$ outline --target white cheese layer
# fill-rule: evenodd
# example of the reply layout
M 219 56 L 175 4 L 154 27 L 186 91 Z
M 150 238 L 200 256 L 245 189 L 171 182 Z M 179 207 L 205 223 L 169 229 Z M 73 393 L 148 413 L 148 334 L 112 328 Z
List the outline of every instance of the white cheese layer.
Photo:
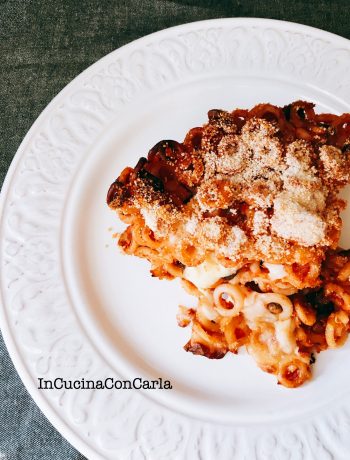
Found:
M 275 323 L 275 333 L 276 339 L 281 347 L 282 351 L 288 354 L 295 352 L 296 348 L 296 343 L 295 338 L 293 334 L 292 319 L 288 319 L 283 321 L 279 321 Z
M 257 321 L 275 322 L 277 318 L 267 309 L 263 300 L 262 296 L 255 292 L 251 292 L 245 299 L 243 309 L 244 315 L 250 328 L 255 329 Z
M 214 259 L 210 260 L 206 260 L 198 266 L 192 267 L 186 267 L 183 274 L 184 278 L 193 283 L 197 288 L 204 289 L 212 287 L 218 280 L 224 277 L 230 276 L 236 273 L 236 269 L 230 268 L 225 267 L 220 264 Z
M 259 321 L 265 321 L 273 324 L 275 331 L 275 337 L 282 351 L 288 354 L 295 352 L 297 348 L 295 338 L 293 334 L 294 325 L 292 320 L 290 317 L 285 319 L 280 319 L 279 316 L 272 313 L 266 308 L 266 301 L 263 294 L 252 292 L 246 298 L 244 303 L 243 312 L 248 325 L 252 330 L 256 329 L 259 324 Z M 262 333 L 262 339 L 264 338 Z
M 269 276 L 270 280 L 274 280 L 281 279 L 287 275 L 283 265 L 279 264 L 273 264 L 264 262 L 264 266 L 269 270 Z

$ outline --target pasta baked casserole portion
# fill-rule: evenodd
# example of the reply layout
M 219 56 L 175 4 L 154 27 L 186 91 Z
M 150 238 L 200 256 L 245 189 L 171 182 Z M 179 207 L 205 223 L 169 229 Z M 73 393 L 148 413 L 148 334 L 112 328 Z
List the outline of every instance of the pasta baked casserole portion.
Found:
M 298 101 L 281 108 L 270 104 L 260 104 L 249 110 L 210 110 L 206 125 L 190 129 L 182 143 L 167 139 L 158 143 L 133 168 L 127 167 L 110 187 L 107 196 L 107 203 L 128 226 L 117 241 L 124 253 L 149 259 L 152 276 L 168 279 L 181 278 L 184 288 L 198 298 L 197 309 L 179 306 L 178 325 L 192 327 L 192 335 L 184 349 L 209 358 L 221 358 L 228 352 L 236 353 L 243 344 L 262 369 L 277 376 L 278 382 L 288 387 L 297 387 L 310 377 L 314 353 L 343 344 L 348 332 L 350 301 L 350 253 L 337 250 L 341 227 L 340 211 L 345 208 L 345 201 L 339 198 L 338 193 L 350 180 L 350 115 L 315 114 L 313 103 Z

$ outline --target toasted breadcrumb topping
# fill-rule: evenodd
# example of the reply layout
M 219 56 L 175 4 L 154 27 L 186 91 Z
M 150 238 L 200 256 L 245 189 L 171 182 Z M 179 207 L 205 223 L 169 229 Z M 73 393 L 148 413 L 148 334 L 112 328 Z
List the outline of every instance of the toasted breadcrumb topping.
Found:
M 278 122 L 261 117 L 241 118 L 224 111 L 210 111 L 209 122 L 201 128 L 195 128 L 188 133 L 183 144 L 179 144 L 174 141 L 163 141 L 155 146 L 141 165 L 136 167 L 133 179 L 119 184 L 110 205 L 122 214 L 129 211 L 138 212 L 156 238 L 176 241 L 178 254 L 183 248 L 194 247 L 197 254 L 196 263 L 204 259 L 207 251 L 214 251 L 217 257 L 223 257 L 232 261 L 262 259 L 277 263 L 281 261 L 304 263 L 308 260 L 322 259 L 325 248 L 334 246 L 339 236 L 341 225 L 339 213 L 345 203 L 336 197 L 337 191 L 350 180 L 350 159 L 348 150 L 344 152 L 338 146 L 322 143 L 318 134 L 311 140 L 298 127 L 290 140 Z

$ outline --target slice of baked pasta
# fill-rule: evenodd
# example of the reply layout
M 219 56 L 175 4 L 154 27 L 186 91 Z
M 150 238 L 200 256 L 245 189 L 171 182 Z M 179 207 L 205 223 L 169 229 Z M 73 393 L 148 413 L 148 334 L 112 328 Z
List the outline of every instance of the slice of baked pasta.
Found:
M 340 213 L 346 203 L 338 197 L 339 190 L 350 181 L 350 115 L 315 114 L 312 103 L 297 101 L 283 108 L 261 103 L 250 110 L 235 110 L 231 112 L 212 110 L 208 113 L 209 121 L 204 126 L 191 129 L 182 143 L 168 140 L 159 142 L 149 152 L 147 158 L 140 158 L 135 168 L 126 167 L 109 189 L 106 202 L 128 226 L 117 242 L 125 253 L 145 258 L 151 262 L 151 274 L 160 278 L 181 278 L 187 290 L 198 297 L 197 311 L 181 310 L 179 324 L 192 323 L 192 338 L 185 348 L 195 353 L 217 358 L 244 345 L 264 370 L 277 374 L 280 382 L 287 386 L 298 386 L 310 376 L 309 362 L 313 349 L 323 349 L 318 345 L 307 347 L 298 338 L 306 328 L 299 326 L 297 312 L 305 302 L 315 307 L 307 295 L 325 290 L 322 272 L 327 254 L 336 249 L 341 229 Z M 340 313 L 333 321 L 346 321 Z
M 271 288 L 259 282 L 264 269 L 255 264 L 249 264 L 241 269 L 232 279 L 219 282 L 215 287 L 195 291 L 187 282 L 184 287 L 198 297 L 198 304 L 195 310 L 180 306 L 177 318 L 180 326 L 184 327 L 191 324 L 192 330 L 191 338 L 185 347 L 186 350 L 210 358 L 220 358 L 229 352 L 236 353 L 243 344 L 262 370 L 276 375 L 280 383 L 288 387 L 297 387 L 311 376 L 310 367 L 314 360 L 314 353 L 330 348 L 336 348 L 344 344 L 349 332 L 350 299 L 350 251 L 329 251 L 321 267 L 320 282 L 316 288 L 305 288 L 295 293 L 282 292 L 271 292 Z

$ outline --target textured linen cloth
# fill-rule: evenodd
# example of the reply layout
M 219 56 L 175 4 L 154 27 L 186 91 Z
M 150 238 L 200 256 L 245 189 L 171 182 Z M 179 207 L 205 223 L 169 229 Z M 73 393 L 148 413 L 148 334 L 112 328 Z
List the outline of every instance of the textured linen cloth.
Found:
M 350 38 L 350 7 L 349 0 L 328 1 L 324 0 L 274 0 L 270 1 L 250 0 L 171 0 L 132 0 L 128 1 L 92 0 L 88 1 L 66 0 L 20 0 L 6 1 L 0 0 L 0 122 L 0 179 L 2 183 L 11 161 L 22 139 L 39 114 L 56 94 L 70 81 L 88 66 L 115 49 L 133 40 L 158 30 L 188 22 L 221 17 L 261 17 L 293 21 L 320 28 Z M 0 460 L 76 460 L 85 459 L 50 424 L 29 396 L 17 374 L 9 357 L 3 341 L 0 336 Z

